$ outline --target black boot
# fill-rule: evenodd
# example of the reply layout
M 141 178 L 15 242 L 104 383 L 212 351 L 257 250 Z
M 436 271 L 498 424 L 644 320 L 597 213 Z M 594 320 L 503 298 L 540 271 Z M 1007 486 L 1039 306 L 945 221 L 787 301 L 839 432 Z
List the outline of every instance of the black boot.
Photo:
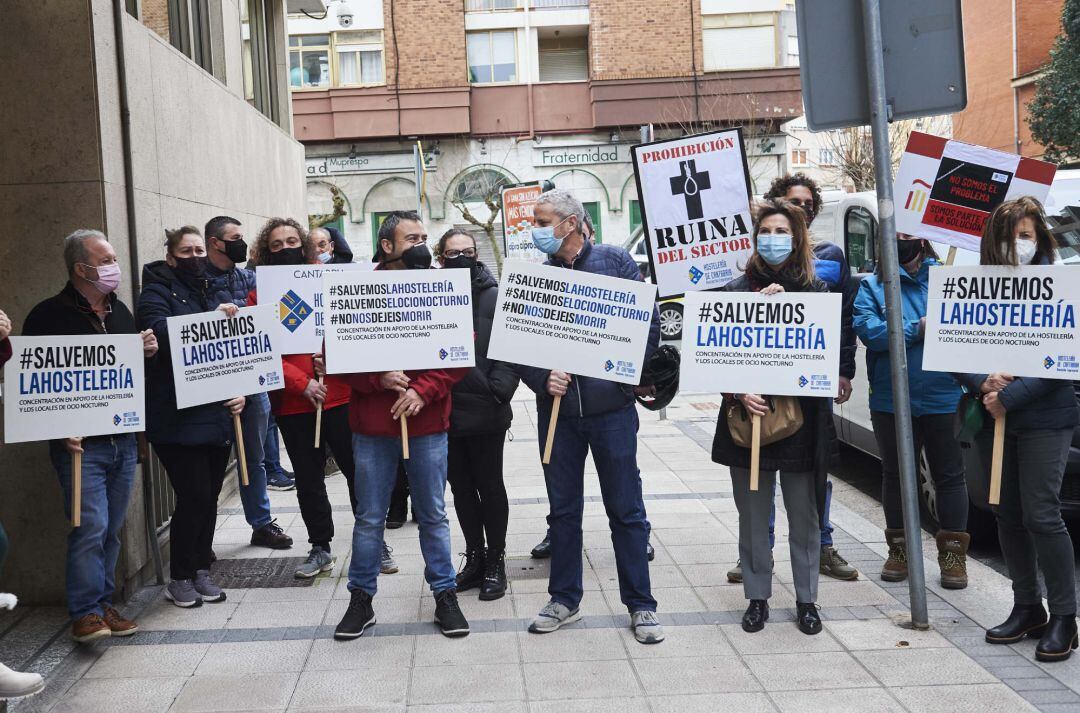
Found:
M 485 562 L 485 549 L 481 547 L 469 547 L 465 554 L 466 560 L 464 565 L 456 577 L 457 591 L 463 592 L 480 586 L 484 582 Z
M 1010 644 L 1018 642 L 1026 636 L 1034 638 L 1041 637 L 1044 631 L 1047 620 L 1047 613 L 1040 603 L 1035 605 L 1015 605 L 1006 621 L 1001 624 L 986 631 L 985 642 L 993 644 Z
M 804 634 L 813 635 L 820 633 L 822 629 L 822 623 L 815 603 L 803 603 L 797 602 L 797 615 L 796 622 L 798 627 Z
M 1046 662 L 1066 661 L 1071 655 L 1072 650 L 1078 648 L 1078 632 L 1075 614 L 1063 615 L 1055 615 L 1051 614 L 1049 620 L 1036 648 L 1036 660 Z
M 762 630 L 769 617 L 769 608 L 767 600 L 751 600 L 748 607 L 742 618 L 742 629 L 747 632 L 752 633 Z
M 550 558 L 551 552 L 550 529 L 545 535 L 544 539 L 531 550 L 531 557 L 535 559 L 543 559 Z
M 505 595 L 507 583 L 504 552 L 489 551 L 487 555 L 483 581 L 478 599 L 485 601 L 497 600 Z

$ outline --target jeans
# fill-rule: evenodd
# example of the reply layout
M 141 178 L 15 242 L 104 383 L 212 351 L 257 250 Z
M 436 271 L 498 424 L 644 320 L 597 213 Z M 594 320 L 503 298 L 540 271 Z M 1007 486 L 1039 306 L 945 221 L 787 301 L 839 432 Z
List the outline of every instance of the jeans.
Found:
M 584 502 L 583 486 L 585 460 L 591 448 L 611 533 L 618 574 L 621 601 L 629 611 L 656 610 L 656 600 L 652 597 L 647 556 L 649 529 L 643 500 L 640 473 L 636 461 L 638 418 L 635 406 L 631 405 L 615 411 L 593 416 L 561 418 L 555 433 L 551 463 L 543 467 L 550 506 L 548 521 L 551 538 L 551 571 L 548 591 L 553 600 L 572 609 L 577 608 L 583 595 L 582 574 L 582 522 Z M 538 427 L 541 452 L 545 444 L 549 419 L 541 417 Z
M 942 530 L 953 532 L 963 532 L 967 529 L 968 499 L 962 450 L 953 432 L 955 415 L 949 413 L 918 416 L 912 419 L 915 452 L 917 460 L 921 451 L 925 449 L 935 490 L 939 524 Z M 886 524 L 889 529 L 900 529 L 904 528 L 896 435 L 896 419 L 893 413 L 873 411 L 871 418 L 882 461 L 882 501 Z
M 115 587 L 114 577 L 120 548 L 120 534 L 134 482 L 137 449 L 135 435 L 125 434 L 120 436 L 90 438 L 83 441 L 82 477 L 81 526 L 71 528 L 67 540 L 66 585 L 69 614 L 73 620 L 92 613 L 103 615 L 103 605 L 111 605 Z M 61 441 L 50 441 L 50 455 L 63 491 L 66 517 L 71 518 L 72 487 L 71 456 Z
M 509 513 L 508 499 L 503 480 L 503 457 L 505 432 L 478 435 L 450 437 L 448 448 L 448 477 L 454 496 L 455 507 L 467 547 L 471 549 L 483 548 L 486 544 L 493 556 L 504 553 Z
M 267 491 L 267 472 L 264 464 L 265 456 L 264 447 L 270 413 L 270 402 L 265 392 L 247 396 L 247 403 L 241 417 L 249 479 L 249 485 L 239 487 L 241 500 L 246 520 L 253 529 L 257 530 L 271 522 L 271 509 Z
M 267 474 L 279 474 L 283 473 L 280 458 L 280 451 L 279 428 L 274 416 L 271 414 L 268 419 L 268 423 L 263 444 L 264 456 L 263 466 Z
M 349 591 L 362 590 L 373 596 L 377 590 L 386 515 L 402 452 L 400 438 L 366 436 L 354 433 L 352 438 L 358 506 L 353 535 L 353 548 L 348 587 Z M 407 473 L 414 512 L 418 522 L 421 551 L 425 562 L 425 578 L 433 594 L 456 587 L 456 571 L 452 562 L 449 524 L 445 508 L 444 496 L 447 479 L 447 436 L 446 432 L 409 438 L 410 459 L 403 462 Z
M 834 530 L 830 521 L 831 502 L 833 487 L 831 480 L 826 480 L 824 508 L 820 518 L 820 547 L 833 546 L 832 534 Z M 776 484 L 775 480 L 772 489 L 772 506 L 768 522 L 770 550 L 775 544 L 775 519 L 776 513 L 775 504 Z

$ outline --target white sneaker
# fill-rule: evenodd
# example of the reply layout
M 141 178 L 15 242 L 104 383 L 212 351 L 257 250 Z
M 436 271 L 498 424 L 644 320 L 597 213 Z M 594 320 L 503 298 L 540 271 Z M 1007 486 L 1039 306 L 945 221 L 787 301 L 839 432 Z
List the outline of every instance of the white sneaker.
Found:
M 0 700 L 13 700 L 36 695 L 44 690 L 45 682 L 41 675 L 34 673 L 25 673 L 14 671 L 0 663 Z
M 536 616 L 528 628 L 530 633 L 551 633 L 566 625 L 579 621 L 581 617 L 579 608 L 570 609 L 552 599 Z
M 654 644 L 662 642 L 665 638 L 665 634 L 662 626 L 660 623 L 654 611 L 643 610 L 631 613 L 631 628 L 637 641 L 643 644 Z
M 0 593 L 0 610 L 4 609 L 13 610 L 17 605 L 18 600 L 16 595 L 7 593 Z

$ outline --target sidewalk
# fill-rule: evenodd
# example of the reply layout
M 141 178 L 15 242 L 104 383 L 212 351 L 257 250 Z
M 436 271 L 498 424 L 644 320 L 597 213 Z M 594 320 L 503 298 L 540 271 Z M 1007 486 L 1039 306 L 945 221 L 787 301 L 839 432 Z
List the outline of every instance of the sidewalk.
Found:
M 546 601 L 547 563 L 530 560 L 527 552 L 543 536 L 547 509 L 531 399 L 523 390 L 515 403 L 514 439 L 506 448 L 506 484 L 512 504 L 508 548 L 512 592 L 496 602 L 479 602 L 475 590 L 460 597 L 474 634 L 462 640 L 445 640 L 432 625 L 433 601 L 424 584 L 415 524 L 386 533 L 401 572 L 380 577 L 374 634 L 346 644 L 332 640 L 332 631 L 349 602 L 343 576 L 348 564 L 351 519 L 343 477 L 329 478 L 339 529 L 333 546 L 339 567 L 309 587 L 228 589 L 228 602 L 183 611 L 162 600 L 159 587 L 147 588 L 125 611 L 138 614 L 142 633 L 90 647 L 73 647 L 62 634 L 45 646 L 27 644 L 45 627 L 55 634 L 62 611 L 13 626 L 0 614 L 0 659 L 50 673 L 45 694 L 10 705 L 9 711 L 100 712 L 290 711 L 633 712 L 756 711 L 1064 712 L 1080 710 L 1080 657 L 1055 666 L 1034 663 L 1034 641 L 1006 647 L 984 644 L 983 627 L 1003 620 L 1012 602 L 1007 580 L 979 562 L 969 562 L 971 587 L 958 593 L 937 588 L 936 554 L 924 533 L 932 632 L 906 629 L 907 583 L 885 584 L 876 577 L 887 551 L 869 499 L 837 481 L 833 509 L 836 547 L 863 573 L 858 582 L 821 581 L 819 601 L 825 626 L 820 636 L 804 637 L 793 625 L 794 601 L 783 514 L 779 515 L 771 620 L 762 633 L 744 634 L 738 624 L 745 606 L 741 586 L 726 583 L 725 572 L 737 558 L 737 518 L 727 470 L 710 462 L 709 451 L 719 397 L 680 397 L 668 410 L 668 421 L 643 410 L 638 455 L 657 557 L 650 570 L 667 641 L 647 648 L 634 642 L 621 604 L 607 526 L 595 477 L 586 476 L 584 621 L 545 637 L 526 634 L 527 623 Z M 246 546 L 250 533 L 235 497 L 222 506 L 215 548 L 219 558 L 304 557 L 308 544 L 293 492 L 270 494 L 278 521 L 297 542 L 291 551 L 275 552 Z M 455 551 L 464 548 L 456 521 L 451 523 Z

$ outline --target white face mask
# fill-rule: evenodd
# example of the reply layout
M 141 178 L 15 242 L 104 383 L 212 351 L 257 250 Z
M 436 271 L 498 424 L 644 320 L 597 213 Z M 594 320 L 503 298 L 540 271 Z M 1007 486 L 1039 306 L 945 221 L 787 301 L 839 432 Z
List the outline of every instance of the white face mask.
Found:
M 1037 251 L 1037 245 L 1035 241 L 1022 239 L 1015 240 L 1015 249 L 1018 265 L 1025 265 L 1030 264 Z

